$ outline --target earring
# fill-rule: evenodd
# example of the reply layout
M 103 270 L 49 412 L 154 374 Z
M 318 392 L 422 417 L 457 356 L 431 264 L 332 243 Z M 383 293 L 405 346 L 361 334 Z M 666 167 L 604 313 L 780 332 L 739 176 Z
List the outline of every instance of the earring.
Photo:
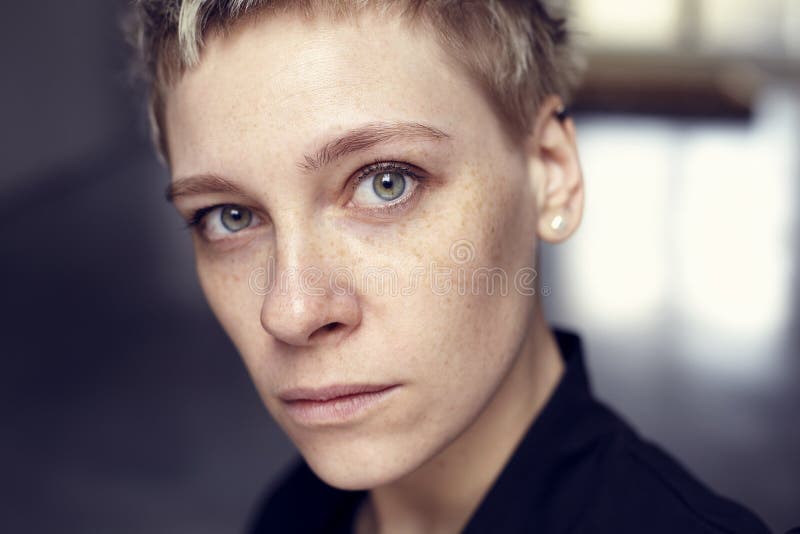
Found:
M 567 222 L 566 218 L 563 214 L 559 213 L 552 218 L 550 224 L 551 229 L 558 233 L 560 233 L 567 229 Z

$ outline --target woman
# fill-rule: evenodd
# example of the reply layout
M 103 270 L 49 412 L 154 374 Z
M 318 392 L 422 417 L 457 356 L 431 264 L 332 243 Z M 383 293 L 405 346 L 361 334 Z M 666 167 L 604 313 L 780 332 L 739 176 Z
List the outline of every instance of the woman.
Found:
M 149 0 L 138 2 L 136 38 L 151 85 L 153 127 L 158 146 L 173 175 L 167 196 L 192 228 L 198 274 L 211 308 L 238 349 L 267 409 L 297 446 L 303 458 L 265 502 L 253 526 L 253 532 L 766 532 L 762 523 L 748 511 L 712 493 L 590 396 L 577 335 L 551 329 L 544 320 L 536 287 L 537 241 L 560 242 L 577 230 L 583 207 L 583 186 L 572 121 L 562 112 L 575 72 L 564 23 L 534 1 L 382 1 Z

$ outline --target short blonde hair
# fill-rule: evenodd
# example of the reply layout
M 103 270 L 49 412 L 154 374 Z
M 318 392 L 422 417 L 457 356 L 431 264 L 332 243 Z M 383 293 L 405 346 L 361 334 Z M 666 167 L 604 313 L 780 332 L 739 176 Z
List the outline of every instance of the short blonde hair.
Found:
M 138 73 L 148 86 L 150 115 L 153 140 L 162 157 L 169 161 L 163 130 L 163 92 L 186 71 L 199 63 L 205 36 L 212 30 L 226 28 L 243 18 L 271 11 L 296 11 L 308 17 L 323 14 L 337 18 L 354 15 L 367 8 L 395 11 L 410 22 L 424 24 L 433 31 L 441 46 L 480 86 L 514 139 L 529 132 L 537 107 L 546 95 L 555 94 L 567 101 L 578 77 L 578 65 L 562 10 L 557 16 L 553 5 L 545 6 L 541 0 L 208 0 L 135 0 L 127 29 L 129 37 L 137 52 Z

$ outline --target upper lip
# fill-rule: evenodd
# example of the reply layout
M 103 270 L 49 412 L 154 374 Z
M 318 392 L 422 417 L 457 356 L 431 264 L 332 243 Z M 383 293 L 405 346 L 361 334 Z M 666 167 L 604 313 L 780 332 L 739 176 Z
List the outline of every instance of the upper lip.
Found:
M 324 401 L 333 399 L 344 396 L 381 391 L 392 387 L 397 384 L 344 384 L 340 385 L 335 385 L 319 388 L 297 388 L 284 391 L 278 395 L 284 401 L 288 402 L 302 400 Z

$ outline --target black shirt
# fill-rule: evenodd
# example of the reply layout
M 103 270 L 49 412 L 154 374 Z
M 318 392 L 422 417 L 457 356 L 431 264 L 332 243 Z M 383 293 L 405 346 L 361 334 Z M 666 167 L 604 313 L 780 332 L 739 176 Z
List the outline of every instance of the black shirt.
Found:
M 768 533 L 768 529 L 754 514 L 739 505 L 716 494 L 697 480 L 674 459 L 654 445 L 640 438 L 633 429 L 609 408 L 593 397 L 584 366 L 580 338 L 572 332 L 553 330 L 565 363 L 565 371 L 556 389 L 528 430 L 495 482 L 467 524 L 464 534 L 503 533 L 606 533 L 619 534 Z M 345 491 L 333 488 L 322 482 L 301 459 L 260 508 L 251 529 L 252 534 L 277 533 L 351 533 L 356 509 L 367 491 Z

